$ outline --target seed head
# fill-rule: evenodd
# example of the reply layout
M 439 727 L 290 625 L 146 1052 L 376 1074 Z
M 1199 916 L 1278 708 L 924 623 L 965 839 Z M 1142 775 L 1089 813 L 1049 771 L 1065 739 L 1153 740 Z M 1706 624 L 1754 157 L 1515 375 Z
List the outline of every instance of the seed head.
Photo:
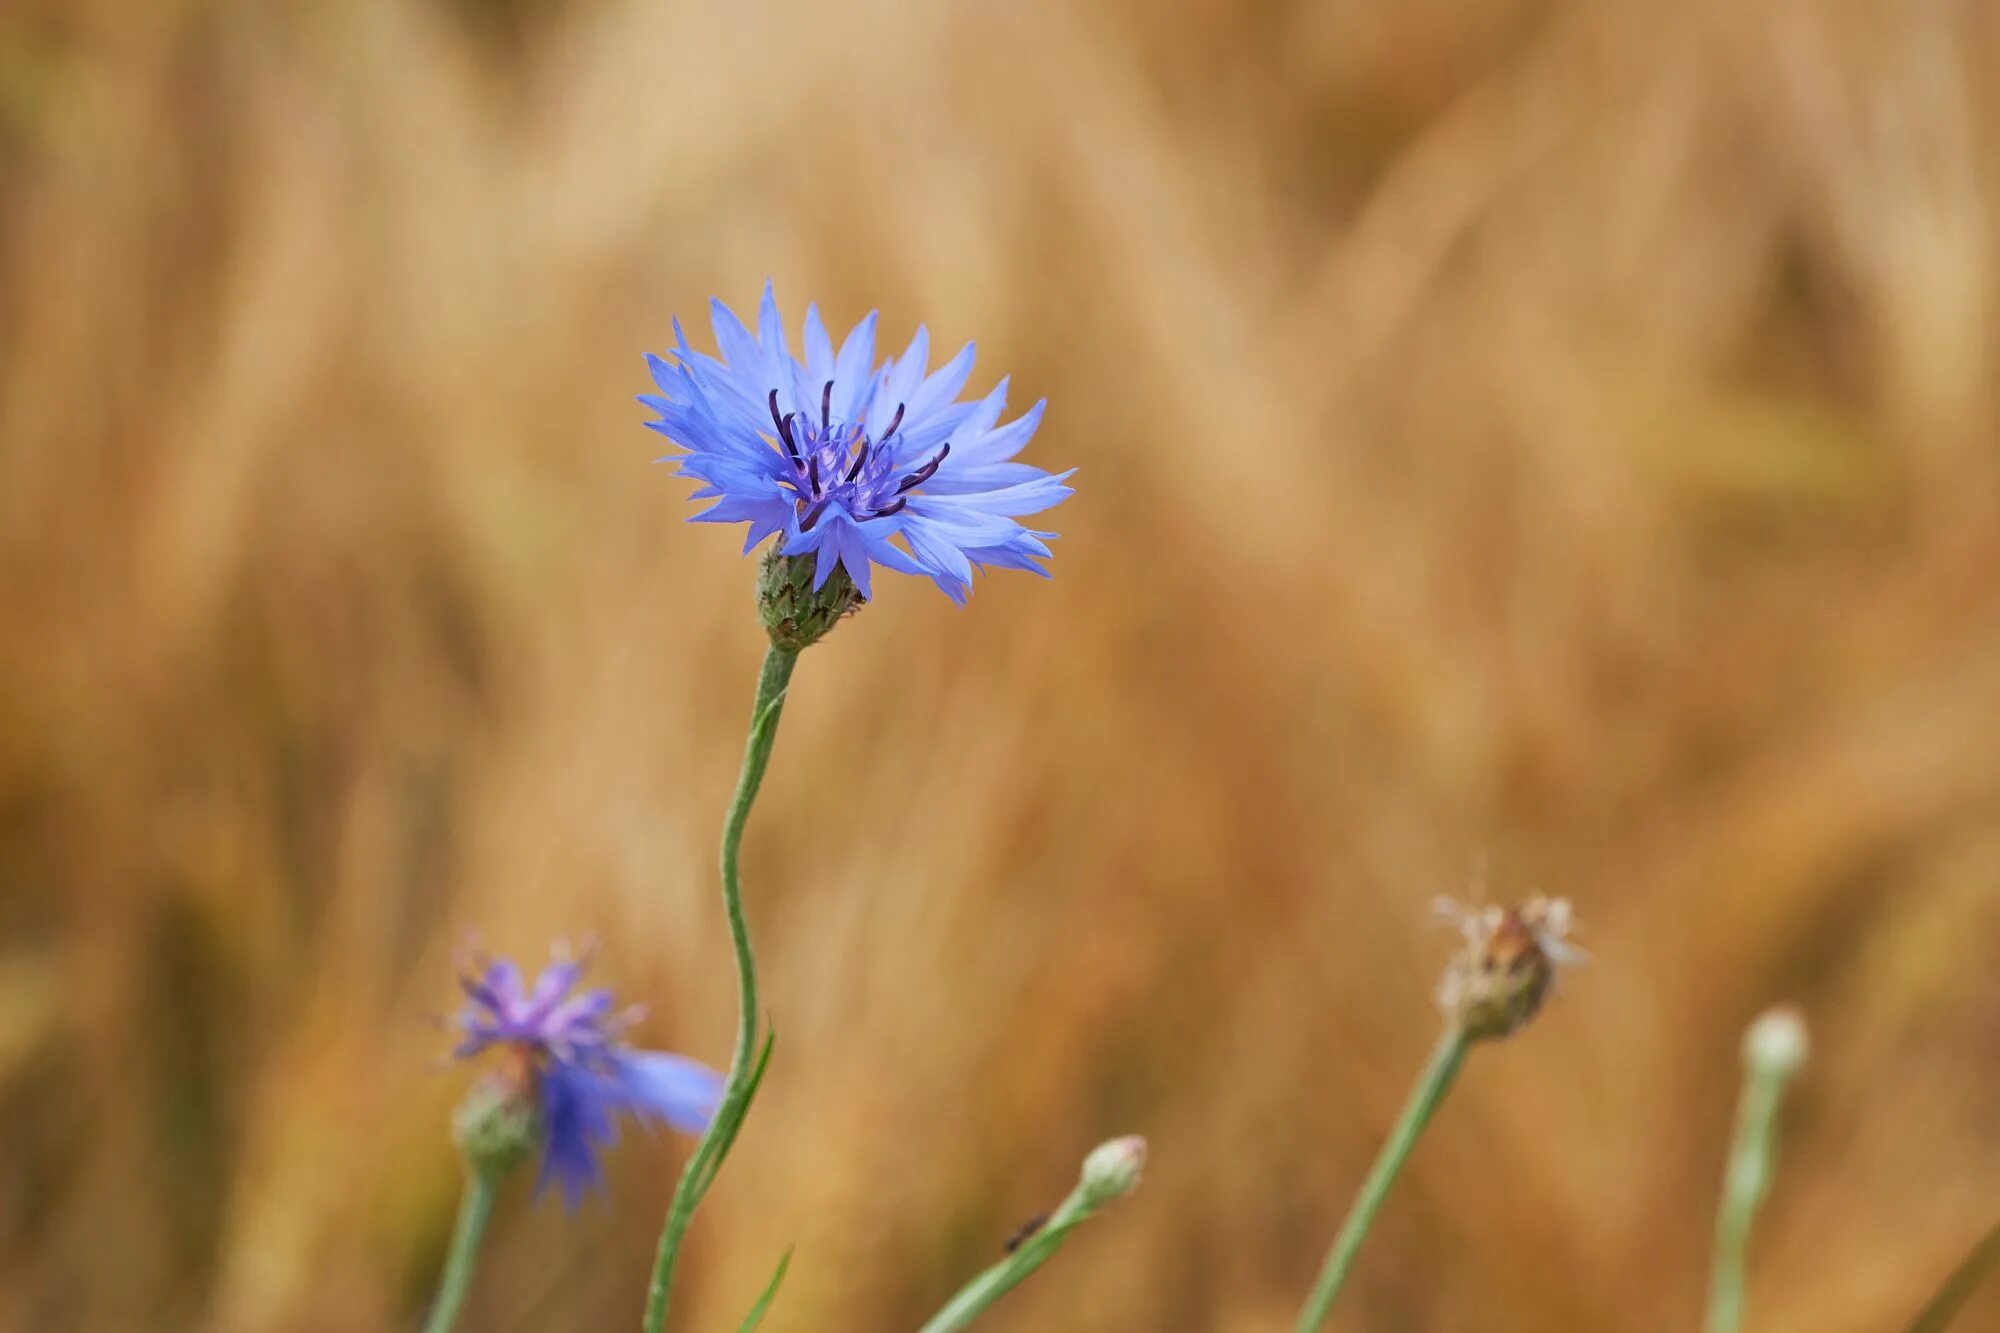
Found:
M 1584 954 L 1566 941 L 1573 924 L 1567 900 L 1537 896 L 1519 907 L 1469 907 L 1442 899 L 1439 912 L 1457 923 L 1464 943 L 1447 967 L 1435 997 L 1449 1024 L 1472 1040 L 1494 1040 L 1514 1034 L 1535 1017 L 1553 987 L 1557 966 L 1582 961 Z

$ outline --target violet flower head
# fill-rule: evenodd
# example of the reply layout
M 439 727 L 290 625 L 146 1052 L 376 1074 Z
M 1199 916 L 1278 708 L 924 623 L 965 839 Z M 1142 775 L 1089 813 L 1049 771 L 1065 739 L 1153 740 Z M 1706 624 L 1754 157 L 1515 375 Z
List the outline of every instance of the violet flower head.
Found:
M 610 990 L 576 991 L 587 963 L 558 950 L 530 987 L 512 961 L 484 960 L 460 977 L 468 1002 L 451 1026 L 462 1036 L 454 1056 L 468 1059 L 495 1048 L 506 1056 L 499 1075 L 520 1093 L 533 1096 L 542 1160 L 538 1189 L 555 1180 L 572 1209 L 599 1180 L 598 1153 L 616 1138 L 616 1120 L 620 1113 L 657 1120 L 691 1136 L 705 1131 L 720 1101 L 724 1081 L 719 1073 L 685 1056 L 632 1049 L 620 1039 L 637 1014 L 634 1010 L 616 1011 Z
M 1016 520 L 1046 510 L 1070 494 L 1067 478 L 1015 460 L 1040 423 L 1044 402 L 1001 426 L 1008 385 L 1005 378 L 981 400 L 958 401 L 975 359 L 970 343 L 940 369 L 929 371 L 929 333 L 920 327 L 903 354 L 875 364 L 875 314 L 868 315 L 835 349 L 815 305 L 807 309 L 801 357 L 792 354 L 772 290 L 767 283 L 754 336 L 722 301 L 711 301 L 713 331 L 721 360 L 692 350 L 677 319 L 672 359 L 647 357 L 659 394 L 639 397 L 659 418 L 646 424 L 688 452 L 672 457 L 680 474 L 701 482 L 693 498 L 715 501 L 692 521 L 749 524 L 745 551 L 776 535 L 784 556 L 815 556 L 814 589 L 842 568 L 863 600 L 870 596 L 872 565 L 929 578 L 958 603 L 969 595 L 974 567 L 1009 567 L 1044 574 L 1052 533 L 1029 529 Z

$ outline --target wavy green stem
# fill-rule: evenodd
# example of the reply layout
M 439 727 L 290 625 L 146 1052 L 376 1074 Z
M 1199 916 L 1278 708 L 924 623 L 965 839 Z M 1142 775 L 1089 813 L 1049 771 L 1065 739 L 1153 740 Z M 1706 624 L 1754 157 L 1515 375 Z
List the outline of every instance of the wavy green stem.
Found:
M 1440 1039 L 1402 1114 L 1355 1199 L 1296 1324 L 1297 1333 L 1313 1333 L 1321 1327 L 1383 1203 L 1419 1137 L 1450 1090 L 1468 1052 L 1470 1040 L 1454 1027 Z
M 659 1242 L 649 1288 L 643 1327 L 646 1333 L 662 1333 L 668 1312 L 670 1286 L 685 1232 L 734 1141 L 762 1073 L 769 1046 L 759 1052 L 758 992 L 753 951 L 742 901 L 738 864 L 742 833 L 768 764 L 786 691 L 798 652 L 774 646 L 766 652 L 759 678 L 750 731 L 734 797 L 725 821 L 721 846 L 722 891 L 736 957 L 739 998 L 739 1021 L 730 1070 L 716 1115 L 679 1180 Z
M 480 1247 L 489 1222 L 498 1184 L 498 1175 L 487 1171 L 472 1168 L 468 1176 L 438 1293 L 424 1327 L 424 1333 L 449 1333 L 455 1323 L 467 1296 Z

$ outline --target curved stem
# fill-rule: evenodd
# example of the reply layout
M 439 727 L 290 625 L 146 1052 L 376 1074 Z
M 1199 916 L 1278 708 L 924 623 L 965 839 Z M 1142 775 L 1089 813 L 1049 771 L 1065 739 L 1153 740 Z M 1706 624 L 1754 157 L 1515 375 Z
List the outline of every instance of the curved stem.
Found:
M 970 1325 L 977 1317 L 1049 1259 L 1059 1249 L 1070 1231 L 1094 1214 L 1096 1206 L 1087 1199 L 1084 1185 L 1078 1185 L 1044 1224 L 1006 1257 L 969 1282 L 921 1329 L 919 1333 L 956 1333 Z
M 721 847 L 721 876 L 724 901 L 736 957 L 740 1017 L 731 1065 L 717 1112 L 680 1177 L 658 1245 L 649 1287 L 643 1327 L 647 1333 L 661 1333 L 669 1307 L 669 1289 L 684 1234 L 733 1143 L 763 1068 L 758 1052 L 758 996 L 754 957 L 741 895 L 738 866 L 743 831 L 768 763 L 787 688 L 798 652 L 773 645 L 767 652 L 760 672 L 750 731 L 735 793 L 725 821 Z
M 424 1333 L 448 1333 L 455 1323 L 469 1289 L 480 1246 L 489 1221 L 497 1188 L 497 1176 L 475 1169 L 469 1172 L 439 1290 L 424 1328 Z
M 1469 1049 L 1468 1037 L 1453 1028 L 1440 1039 L 1401 1116 L 1350 1209 L 1296 1325 L 1297 1333 L 1316 1333 L 1332 1305 L 1379 1210 L 1419 1137 L 1450 1089 Z

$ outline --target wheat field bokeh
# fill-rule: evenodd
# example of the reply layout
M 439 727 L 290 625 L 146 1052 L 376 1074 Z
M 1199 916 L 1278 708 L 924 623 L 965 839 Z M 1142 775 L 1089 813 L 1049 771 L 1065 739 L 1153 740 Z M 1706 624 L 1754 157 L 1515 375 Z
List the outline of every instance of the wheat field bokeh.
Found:
M 786 1244 L 798 1245 L 772 1330 L 914 1328 L 1113 1133 L 1149 1136 L 1148 1179 L 987 1321 L 999 1330 L 1282 1331 L 1434 1032 L 1435 895 L 1567 894 L 1592 956 L 1528 1033 L 1476 1056 L 1370 1241 L 1334 1326 L 1523 1333 L 1694 1327 L 1746 1020 L 1774 1000 L 1802 1006 L 1815 1052 L 1788 1108 L 1781 1173 L 1752 1249 L 1751 1327 L 1761 1333 L 1898 1329 L 1994 1214 L 2000 1176 L 2000 9 L 1969 2 L 1688 3 L 895 4 L 14 0 L 0 32 L 0 1329 L 343 1333 L 414 1328 L 442 1257 L 460 1182 L 445 1123 L 466 1082 L 434 1026 L 467 939 L 535 962 L 554 938 L 599 941 L 598 975 L 649 1007 L 639 1040 L 725 1062 L 735 1003 L 714 852 L 761 646 L 738 544 L 690 513 L 632 399 L 679 313 L 701 346 L 711 293 L 745 310 L 770 276 L 786 309 L 980 345 L 975 391 L 1011 373 L 1016 406 L 1050 399 L 1030 460 L 1079 469 L 1050 581 L 991 576 L 964 610 L 904 577 L 802 661 L 744 863 L 778 1056 L 737 1151 L 696 1226 L 675 1305 L 681 1328 L 734 1328 Z M 631 1132 L 611 1157 L 611 1189 L 576 1215 L 509 1189 L 464 1327 L 500 1331 L 630 1328 L 684 1141 Z M 1963 1326 L 2000 1327 L 1991 1294 Z

